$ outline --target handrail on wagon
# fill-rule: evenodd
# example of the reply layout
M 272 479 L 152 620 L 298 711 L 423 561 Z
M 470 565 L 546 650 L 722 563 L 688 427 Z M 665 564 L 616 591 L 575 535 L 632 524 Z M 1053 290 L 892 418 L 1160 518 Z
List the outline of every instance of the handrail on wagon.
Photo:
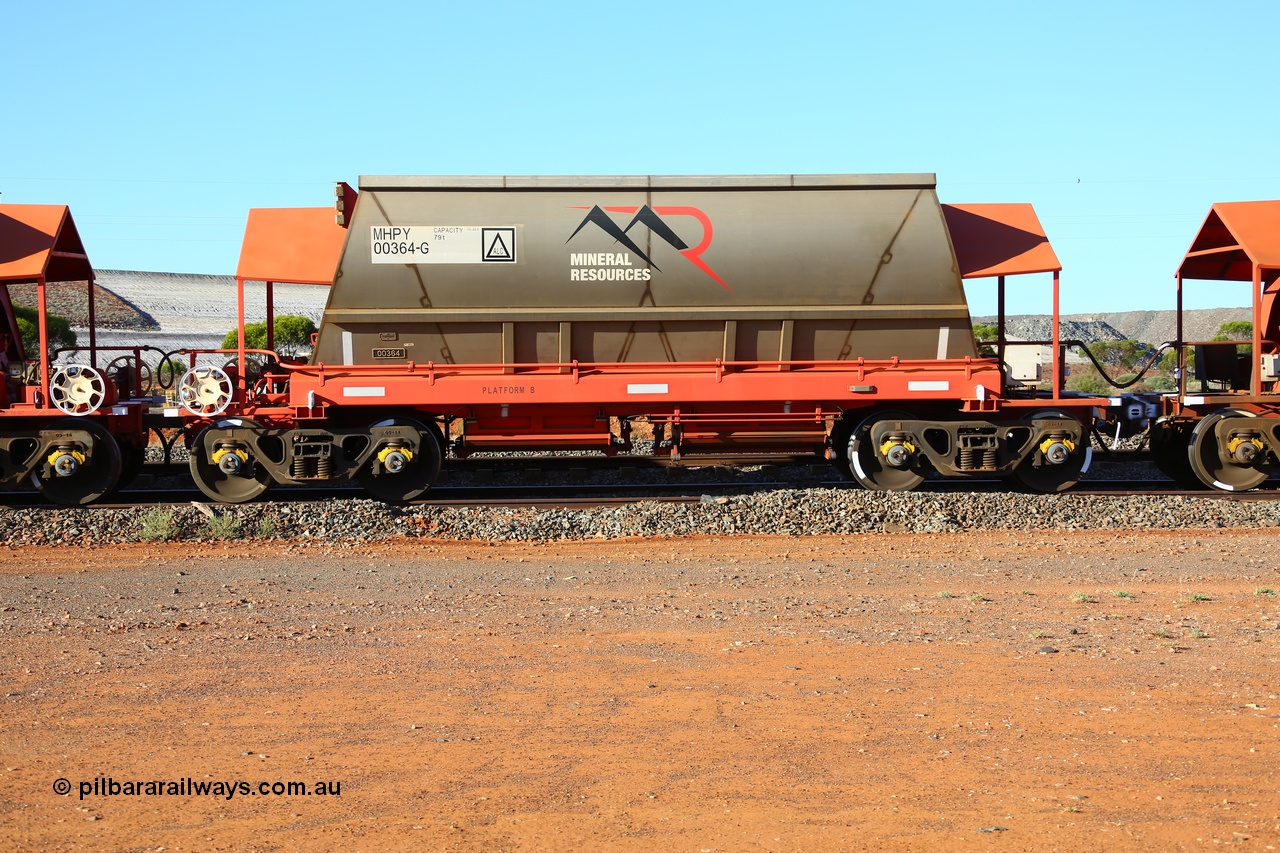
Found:
M 966 356 L 962 359 L 903 359 L 896 357 L 883 359 L 728 361 L 717 359 L 709 361 L 651 362 L 588 362 L 573 360 L 568 362 L 490 363 L 468 363 L 406 362 L 395 364 L 363 364 L 347 365 L 322 362 L 314 364 L 298 364 L 280 363 L 280 368 L 289 372 L 325 374 L 416 373 L 425 371 L 433 380 L 443 374 L 467 374 L 501 372 L 516 372 L 535 375 L 542 374 L 617 372 L 622 371 L 692 374 L 710 372 L 719 377 L 729 372 L 774 371 L 781 369 L 845 371 L 853 368 L 859 371 L 886 369 L 911 369 L 971 372 L 976 369 L 997 369 L 997 359 Z

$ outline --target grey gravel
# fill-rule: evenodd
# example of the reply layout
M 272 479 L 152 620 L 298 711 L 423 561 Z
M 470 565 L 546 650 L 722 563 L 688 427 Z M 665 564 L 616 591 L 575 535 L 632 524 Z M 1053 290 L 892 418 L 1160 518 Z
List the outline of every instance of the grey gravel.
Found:
M 1280 502 L 1170 496 L 1035 495 L 1016 493 L 885 493 L 828 487 L 799 489 L 779 488 L 695 503 L 645 502 L 589 509 L 492 508 L 419 506 L 396 507 L 361 498 L 312 503 L 263 503 L 214 508 L 236 521 L 229 538 L 290 541 L 339 546 L 396 538 L 438 540 L 533 541 L 671 537 L 706 535 L 848 535 L 862 533 L 942 533 L 981 530 L 994 531 L 1247 528 L 1280 527 Z M 21 508 L 0 510 L 0 540 L 12 547 L 35 544 L 91 545 L 140 541 L 149 513 L 172 513 L 173 539 L 217 541 L 207 516 L 194 505 L 172 508 Z
M 875 533 L 939 533 L 981 530 L 1043 530 L 1259 528 L 1280 526 L 1280 502 L 1161 495 L 1134 497 L 1065 494 L 1037 495 L 1015 492 L 932 492 L 884 493 L 833 485 L 837 477 L 829 464 L 770 466 L 634 469 L 629 473 L 590 472 L 594 484 L 683 483 L 685 487 L 737 487 L 746 482 L 770 484 L 739 495 L 703 494 L 695 504 L 649 501 L 611 507 L 551 509 L 416 506 L 396 507 L 366 499 L 341 499 L 312 503 L 258 503 L 236 506 L 201 504 L 173 508 L 0 508 L 0 541 L 12 547 L 33 544 L 115 544 L 141 541 L 149 513 L 171 513 L 173 540 L 218 541 L 210 524 L 221 514 L 238 523 L 218 527 L 233 539 L 292 541 L 338 547 L 393 538 L 495 541 L 603 540 L 711 535 L 807 535 Z M 1163 479 L 1150 463 L 1098 454 L 1086 480 Z M 519 488 L 525 480 L 517 469 L 477 477 L 473 471 L 445 472 L 441 486 L 498 485 Z M 541 482 L 558 485 L 572 481 L 568 470 L 549 469 Z M 186 455 L 180 444 L 175 449 L 174 461 Z M 179 480 L 155 485 L 181 487 Z

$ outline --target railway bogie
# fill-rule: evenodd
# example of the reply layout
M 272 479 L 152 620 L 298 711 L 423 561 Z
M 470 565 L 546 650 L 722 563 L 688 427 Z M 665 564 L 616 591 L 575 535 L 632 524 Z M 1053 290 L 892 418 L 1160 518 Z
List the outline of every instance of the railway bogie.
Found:
M 52 502 L 68 505 L 88 504 L 111 492 L 119 483 L 123 467 L 121 446 L 107 428 L 93 420 L 64 418 L 25 429 L 7 425 L 0 437 L 0 487 L 15 488 L 29 482 Z
M 1261 417 L 1247 409 L 1223 408 L 1199 420 L 1190 433 L 1187 450 L 1192 471 L 1201 482 L 1223 491 L 1246 491 L 1261 485 L 1275 468 L 1277 431 L 1280 431 L 1280 420 L 1273 417 Z
M 915 489 L 932 470 L 948 477 L 1012 478 L 1032 491 L 1057 492 L 1072 487 L 1089 467 L 1092 454 L 1087 428 L 1079 420 L 1061 411 L 1049 410 L 1029 413 L 1015 421 L 919 419 L 903 412 L 883 411 L 868 415 L 850 431 L 845 457 L 855 480 L 868 488 L 891 491 Z M 844 436 L 844 429 L 832 434 Z
M 392 503 L 409 501 L 423 494 L 438 475 L 445 452 L 440 432 L 435 423 L 408 417 L 382 418 L 365 427 L 316 426 L 272 427 L 241 417 L 221 418 L 200 429 L 189 446 L 191 475 L 203 493 L 218 502 L 239 503 L 256 499 L 276 483 L 311 486 L 358 482 L 375 498 Z

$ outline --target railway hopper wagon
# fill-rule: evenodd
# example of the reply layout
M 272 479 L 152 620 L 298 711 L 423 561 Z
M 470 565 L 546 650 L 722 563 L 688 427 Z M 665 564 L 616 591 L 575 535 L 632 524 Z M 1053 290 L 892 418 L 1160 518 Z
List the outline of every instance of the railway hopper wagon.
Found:
M 1280 200 L 1214 203 L 1177 270 L 1177 344 L 1179 357 L 1179 386 L 1176 393 L 1161 396 L 1162 415 L 1150 430 L 1150 446 L 1154 460 L 1170 476 L 1183 483 L 1230 491 L 1252 490 L 1280 471 Z M 1249 288 L 1252 324 L 1251 338 L 1241 341 L 1185 341 L 1183 333 L 1183 297 L 1186 281 L 1238 282 Z
M 264 226 L 271 211 L 252 211 L 238 279 L 325 282 L 326 274 L 289 272 L 332 254 L 331 289 L 310 362 L 278 365 L 261 377 L 209 368 L 190 372 L 180 388 L 195 480 L 210 498 L 232 502 L 253 499 L 271 484 L 358 481 L 376 498 L 410 500 L 430 487 L 447 452 L 548 450 L 630 451 L 641 428 L 659 454 L 739 451 L 820 452 L 865 487 L 910 490 L 932 472 L 954 477 L 1012 477 L 1033 490 L 1058 491 L 1072 486 L 1089 464 L 1089 430 L 1109 400 L 1064 395 L 1056 316 L 1059 265 L 1030 205 L 940 205 L 932 174 L 823 176 L 514 178 L 364 177 L 357 193 L 339 184 L 338 226 Z M 1053 373 L 1047 391 L 1015 380 L 1006 367 L 1003 328 L 995 357 L 981 355 L 974 340 L 962 279 L 994 275 L 1003 298 L 1006 275 L 1053 273 L 1055 318 Z M 272 269 L 260 274 L 246 267 L 246 252 Z M 236 363 L 249 365 L 242 334 Z
M 94 274 L 68 207 L 59 205 L 0 204 L 0 490 L 33 486 L 52 502 L 70 505 L 87 504 L 109 493 L 142 468 L 146 443 L 144 413 L 152 401 L 133 397 L 128 364 L 139 362 L 137 351 L 130 356 L 96 347 Z M 51 345 L 47 306 L 50 285 L 85 284 L 90 328 L 88 345 L 54 350 Z M 38 352 L 28 352 L 10 294 L 10 286 L 34 288 L 37 305 L 35 342 Z M 58 355 L 66 355 L 65 363 L 54 363 Z M 71 363 L 80 354 L 84 363 Z

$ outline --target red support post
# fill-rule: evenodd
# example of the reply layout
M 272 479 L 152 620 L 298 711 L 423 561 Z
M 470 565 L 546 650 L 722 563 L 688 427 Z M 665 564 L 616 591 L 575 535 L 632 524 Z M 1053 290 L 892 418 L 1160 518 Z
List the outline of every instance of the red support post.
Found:
M 1181 270 L 1175 274 L 1176 284 L 1176 360 L 1178 371 L 1178 393 L 1179 409 L 1186 390 L 1186 367 L 1183 340 L 1184 333 L 1183 326 L 1183 280 Z
M 266 295 L 266 349 L 275 351 L 274 331 L 273 282 L 265 281 Z
M 96 310 L 94 277 L 91 270 L 88 279 L 88 313 L 90 358 L 90 366 L 97 368 L 96 316 Z
M 1261 396 L 1261 345 L 1262 323 L 1261 319 L 1262 279 L 1261 267 L 1254 262 L 1253 266 L 1252 307 L 1252 336 L 1250 382 L 1250 393 L 1256 397 Z
M 1060 273 L 1056 270 L 1053 274 L 1053 292 L 1052 345 L 1053 349 L 1052 360 L 1053 377 L 1052 382 L 1052 400 L 1060 400 L 1062 383 L 1061 366 L 1062 356 L 1060 344 L 1060 309 L 1059 305 L 1060 289 Z
M 49 405 L 50 366 L 48 348 L 47 305 L 46 282 L 42 275 L 37 281 L 38 305 L 39 358 L 40 368 L 41 407 Z
M 237 277 L 237 342 L 237 359 L 238 373 L 236 384 L 241 393 L 240 398 L 243 400 L 247 391 L 246 378 L 245 304 L 244 287 L 244 279 Z
M 1006 354 L 1006 304 L 1005 275 L 999 275 L 997 281 L 997 357 L 1001 367 L 1001 393 L 1003 394 L 1005 389 L 1004 376 L 1004 366 Z

